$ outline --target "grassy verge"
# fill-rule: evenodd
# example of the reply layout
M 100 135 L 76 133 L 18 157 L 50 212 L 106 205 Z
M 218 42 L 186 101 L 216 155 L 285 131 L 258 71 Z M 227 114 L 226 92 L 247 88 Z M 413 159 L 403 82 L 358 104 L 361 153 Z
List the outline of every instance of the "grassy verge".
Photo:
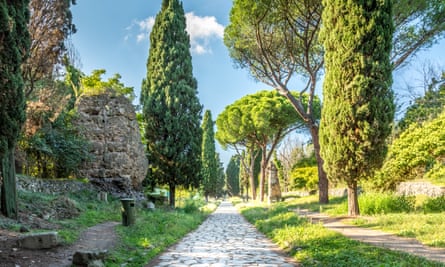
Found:
M 424 196 L 410 197 L 395 197 L 390 194 L 374 194 L 364 194 L 359 197 L 359 202 L 362 216 L 356 219 L 343 221 L 358 226 L 382 230 L 391 233 L 404 237 L 414 238 L 426 245 L 431 246 L 445 248 L 445 212 L 443 211 L 445 206 L 445 200 L 443 197 L 435 198 L 429 198 Z M 343 216 L 347 214 L 347 198 L 332 198 L 329 205 L 319 205 L 316 196 L 309 196 L 311 197 L 297 198 L 285 203 L 291 209 L 307 209 L 313 211 L 322 211 L 332 216 Z
M 192 230 L 196 229 L 207 216 L 212 209 L 201 211 L 186 212 L 182 209 L 171 211 L 157 210 L 152 212 L 140 210 L 137 211 L 137 219 L 135 225 L 129 227 L 117 226 L 117 232 L 121 239 L 121 243 L 116 250 L 112 252 L 111 257 L 107 260 L 106 265 L 111 267 L 116 266 L 126 266 L 130 267 L 143 266 L 168 247 L 175 243 Z
M 178 200 L 178 208 L 171 210 L 167 206 L 152 211 L 136 206 L 136 223 L 129 227 L 117 226 L 117 232 L 120 239 L 116 248 L 110 253 L 105 266 L 125 266 L 130 267 L 143 266 L 166 248 L 179 240 L 189 232 L 197 228 L 208 215 L 217 208 L 217 202 L 206 204 L 201 198 L 188 196 Z M 114 199 L 110 197 L 108 202 L 98 201 L 96 193 L 87 191 L 61 195 L 51 195 L 39 193 L 32 193 L 19 191 L 19 206 L 21 216 L 27 220 L 20 223 L 8 219 L 0 220 L 0 228 L 7 229 L 18 232 L 22 226 L 28 227 L 30 231 L 56 230 L 61 238 L 64 245 L 69 245 L 78 240 L 80 234 L 89 227 L 108 221 L 121 221 L 121 203 L 119 199 Z M 35 221 L 39 221 L 39 226 L 35 227 Z
M 69 245 L 75 242 L 78 238 L 81 232 L 87 228 L 107 221 L 119 221 L 121 217 L 119 201 L 111 198 L 109 202 L 98 201 L 96 192 L 85 191 L 60 195 L 51 195 L 40 193 L 34 193 L 19 191 L 19 199 L 20 211 L 30 217 L 36 217 L 42 222 L 46 220 L 51 224 L 45 227 L 55 227 L 62 239 L 63 244 Z M 39 231 L 37 228 L 35 231 Z
M 304 203 L 304 200 L 300 199 L 287 203 L 279 203 L 269 207 L 265 206 L 249 206 L 241 207 L 242 214 L 263 233 L 276 242 L 276 243 L 304 266 L 445 266 L 438 263 L 429 261 L 419 257 L 413 256 L 407 254 L 370 246 L 344 237 L 338 233 L 326 229 L 320 225 L 312 224 L 305 219 L 297 216 L 295 212 L 289 211 L 300 205 L 304 208 L 315 208 L 313 203 Z M 334 209 L 336 205 L 330 204 L 326 209 Z
M 432 214 L 414 213 L 409 214 L 403 213 L 401 214 L 389 214 L 375 215 L 371 217 L 364 217 L 352 220 L 351 223 L 358 226 L 382 230 L 386 232 L 393 233 L 400 236 L 414 238 L 424 244 L 429 246 L 445 248 L 445 213 L 430 213 Z

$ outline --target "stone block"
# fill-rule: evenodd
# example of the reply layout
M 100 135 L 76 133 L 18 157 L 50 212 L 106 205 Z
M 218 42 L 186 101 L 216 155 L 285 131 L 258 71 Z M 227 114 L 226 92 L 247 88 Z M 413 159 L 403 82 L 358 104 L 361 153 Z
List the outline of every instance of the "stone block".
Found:
M 31 249 L 36 250 L 43 249 L 47 249 L 55 247 L 59 245 L 58 233 L 56 232 L 48 232 L 44 233 L 37 233 L 29 234 L 21 236 L 18 242 L 20 248 Z

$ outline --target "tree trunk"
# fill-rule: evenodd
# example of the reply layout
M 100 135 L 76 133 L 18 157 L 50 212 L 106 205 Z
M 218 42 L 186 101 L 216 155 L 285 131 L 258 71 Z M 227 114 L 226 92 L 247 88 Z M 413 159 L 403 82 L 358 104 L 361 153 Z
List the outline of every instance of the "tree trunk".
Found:
M 1 188 L 0 192 L 1 213 L 7 217 L 17 219 L 18 215 L 17 191 L 16 186 L 15 165 L 14 158 L 14 149 L 13 149 L 7 151 L 0 160 L 0 180 Z
M 250 171 L 249 169 L 250 183 L 252 196 L 252 200 L 256 200 L 256 194 L 255 179 L 254 174 L 255 158 L 255 154 L 253 150 L 250 155 Z
M 279 88 L 279 93 L 283 95 L 290 101 L 292 105 L 299 115 L 305 122 L 309 128 L 314 146 L 315 157 L 317 161 L 318 172 L 319 202 L 321 204 L 329 204 L 329 199 L 328 191 L 329 185 L 327 175 L 323 168 L 323 160 L 320 154 L 319 133 L 319 128 L 315 121 L 312 113 L 307 113 L 304 108 L 301 102 L 297 100 L 287 88 Z M 311 84 L 314 86 L 314 83 Z
M 357 182 L 355 180 L 352 184 L 348 184 L 348 215 L 351 216 L 356 216 L 360 215 L 358 200 Z
M 169 187 L 170 194 L 169 195 L 169 204 L 172 209 L 176 208 L 175 207 L 175 186 L 174 184 L 170 184 Z
M 323 168 L 323 160 L 320 154 L 319 132 L 319 128 L 317 125 L 313 124 L 310 127 L 310 131 L 312 139 L 314 146 L 315 158 L 316 156 L 318 171 L 318 176 L 319 198 L 319 203 L 322 204 L 328 204 L 329 202 L 329 197 L 328 193 L 329 187 L 329 183 L 327 177 L 327 175 Z
M 262 202 L 264 201 L 265 187 L 266 173 L 268 161 L 267 154 L 267 148 L 263 146 L 262 151 L 261 167 L 260 186 L 260 201 Z

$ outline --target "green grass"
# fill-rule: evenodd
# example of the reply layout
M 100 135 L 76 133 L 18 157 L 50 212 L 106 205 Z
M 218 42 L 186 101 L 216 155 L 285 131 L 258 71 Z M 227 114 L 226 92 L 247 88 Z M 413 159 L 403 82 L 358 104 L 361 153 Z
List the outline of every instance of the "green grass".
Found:
M 359 201 L 361 212 L 363 216 L 350 221 L 354 225 L 382 230 L 391 233 L 404 237 L 414 238 L 426 245 L 437 247 L 445 248 L 445 212 L 427 212 L 432 202 L 439 202 L 438 207 L 443 209 L 441 198 L 429 198 L 425 196 L 419 196 L 415 198 L 400 197 L 396 198 L 390 194 L 365 194 L 359 197 Z M 286 206 L 291 209 L 297 208 L 318 211 L 321 206 L 322 211 L 332 216 L 343 216 L 347 214 L 347 198 L 332 198 L 329 205 L 319 205 L 317 197 L 311 196 L 312 197 L 299 198 L 286 203 Z
M 306 203 L 302 198 L 291 202 L 274 204 L 270 207 L 258 205 L 252 206 L 239 205 L 244 216 L 262 232 L 277 243 L 281 247 L 304 266 L 445 266 L 435 262 L 428 261 L 422 258 L 381 248 L 378 248 L 345 238 L 341 234 L 325 229 L 321 224 L 312 224 L 305 219 L 298 217 L 292 209 L 299 205 L 303 208 L 315 208 L 315 203 Z M 335 204 L 330 204 L 327 209 L 335 208 Z
M 207 216 L 207 215 L 217 207 L 212 203 L 209 208 L 204 208 L 205 211 L 195 211 L 187 212 L 183 209 L 179 209 L 171 211 L 158 210 L 151 212 L 149 211 L 137 210 L 137 219 L 135 224 L 129 227 L 117 226 L 117 232 L 121 239 L 120 245 L 107 260 L 106 265 L 112 267 L 124 266 L 133 267 L 143 266 L 168 247 L 180 240 L 184 236 L 191 231 L 197 228 Z
M 189 232 L 197 228 L 208 215 L 216 209 L 218 202 L 212 202 L 206 203 L 194 193 L 195 197 L 185 197 L 177 200 L 178 208 L 173 210 L 168 207 L 161 207 L 152 212 L 136 206 L 136 223 L 128 227 L 118 225 L 116 230 L 120 239 L 116 248 L 110 254 L 106 262 L 106 266 L 125 266 L 129 267 L 143 266 L 168 247 L 178 241 Z M 56 207 L 61 212 L 77 210 L 78 214 L 72 218 L 59 220 L 51 217 L 49 221 L 61 238 L 64 245 L 70 245 L 77 241 L 81 233 L 89 227 L 108 221 L 121 221 L 121 200 L 109 197 L 109 203 L 97 201 L 96 192 L 85 191 L 64 195 L 51 195 L 40 193 L 32 193 L 19 191 L 19 207 L 22 212 L 41 218 L 50 213 L 54 214 Z M 21 224 L 11 220 L 0 221 L 0 227 L 19 232 Z M 31 231 L 41 231 L 41 229 L 31 229 Z
M 64 227 L 59 231 L 59 235 L 64 238 L 66 244 L 71 244 L 77 240 L 81 232 L 89 227 L 109 221 L 121 221 L 121 205 L 119 200 L 110 197 L 108 202 L 98 201 L 97 198 L 96 193 L 86 192 L 78 192 L 80 193 L 70 195 L 70 197 L 76 200 L 81 207 L 82 211 L 79 217 L 58 222 Z
M 409 214 L 390 214 L 378 215 L 371 217 L 365 217 L 351 221 L 354 225 L 382 230 L 386 232 L 393 233 L 400 236 L 414 238 L 424 244 L 429 246 L 445 248 L 445 213 L 433 213 L 429 214 L 417 213 L 413 213 Z

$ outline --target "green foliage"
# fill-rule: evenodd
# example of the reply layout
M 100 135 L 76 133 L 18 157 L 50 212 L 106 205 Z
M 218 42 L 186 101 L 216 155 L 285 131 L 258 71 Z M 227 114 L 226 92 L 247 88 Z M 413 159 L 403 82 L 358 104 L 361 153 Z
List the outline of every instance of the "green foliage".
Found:
M 201 206 L 203 206 L 201 202 L 195 199 L 191 198 L 187 199 L 186 199 L 183 207 L 182 208 L 183 211 L 187 214 L 191 214 L 199 212 Z
M 359 203 L 362 214 L 366 215 L 383 214 L 405 212 L 410 212 L 414 211 L 415 207 L 415 197 L 413 196 L 411 197 L 385 193 L 371 193 L 369 194 L 363 194 L 359 196 Z
M 216 183 L 215 197 L 218 198 L 223 196 L 227 191 L 225 180 L 224 166 L 220 159 L 219 153 L 216 153 L 215 157 L 216 159 L 217 164 L 216 181 L 215 185 Z
M 430 198 L 425 201 L 422 206 L 425 213 L 438 212 L 444 212 L 445 210 L 445 196 L 441 196 L 434 198 Z
M 259 91 L 259 92 L 245 96 L 225 108 L 218 116 L 216 122 L 217 126 L 216 139 L 223 147 L 232 146 L 249 146 L 249 144 L 257 144 L 262 146 L 264 142 L 271 143 L 276 139 L 280 139 L 290 131 L 303 126 L 304 124 L 302 120 L 296 116 L 295 111 L 289 102 L 275 91 Z M 303 95 L 306 104 L 308 99 L 308 95 Z M 320 107 L 319 101 L 316 101 L 318 107 Z
M 223 147 L 244 147 L 252 153 L 254 153 L 254 149 L 260 149 L 261 155 L 261 163 L 260 194 L 263 193 L 267 164 L 274 152 L 275 147 L 287 134 L 297 129 L 305 126 L 301 118 L 297 117 L 294 109 L 288 100 L 275 91 L 259 91 L 257 93 L 245 96 L 225 108 L 223 112 L 219 114 L 216 121 L 217 127 L 216 138 Z M 303 95 L 306 102 L 308 98 L 307 95 Z M 254 170 L 249 170 L 252 176 Z M 252 182 L 254 177 L 251 177 L 251 186 Z M 254 156 L 251 153 L 250 157 Z
M 214 124 L 210 110 L 206 110 L 203 120 L 202 127 L 203 136 L 202 137 L 202 147 L 201 162 L 202 160 L 201 175 L 202 180 L 201 183 L 205 196 L 210 196 L 208 195 L 216 196 L 217 190 L 217 178 L 218 164 L 216 156 L 215 140 L 214 133 Z
M 317 166 L 313 166 L 311 167 L 304 167 L 294 168 L 291 173 L 291 182 L 289 186 L 291 190 L 302 189 L 309 191 L 318 189 L 318 168 Z
M 198 227 L 210 212 L 202 212 L 194 210 L 196 212 L 187 213 L 180 210 L 173 211 L 157 210 L 150 212 L 142 210 L 137 210 L 138 215 L 135 224 L 131 227 L 118 227 L 117 230 L 123 244 L 116 250 L 112 252 L 111 256 L 106 259 L 106 266 L 117 267 L 124 265 L 134 267 L 146 265 L 149 261 L 162 252 L 167 248 L 177 242 L 185 235 Z
M 28 0 L 19 0 L 17 1 L 1 1 L 0 4 L 0 177 L 2 177 L 0 185 L 0 212 L 8 217 L 17 217 L 18 212 L 17 207 L 14 150 L 20 132 L 25 119 L 25 107 L 24 84 L 21 70 L 21 66 L 28 54 L 30 44 L 30 40 L 27 25 L 29 17 Z
M 434 164 L 432 168 L 428 170 L 424 177 L 428 180 L 434 183 L 434 184 L 443 185 L 445 184 L 445 163 L 441 163 L 443 164 Z
M 407 129 L 411 124 L 416 123 L 420 125 L 424 122 L 435 118 L 441 114 L 444 110 L 445 102 L 445 84 L 443 83 L 445 78 L 445 71 L 442 75 L 442 81 L 433 80 L 430 85 L 424 96 L 415 99 L 413 104 L 407 109 L 405 114 L 402 120 L 398 124 L 398 126 L 402 131 Z M 441 86 L 437 86 L 438 83 Z
M 275 204 L 270 207 L 256 206 L 243 208 L 241 211 L 248 221 L 255 225 L 260 231 L 273 240 L 283 249 L 299 262 L 303 266 L 416 266 L 438 266 L 437 262 L 428 261 L 423 258 L 403 253 L 368 245 L 347 238 L 338 233 L 326 229 L 320 224 L 311 224 L 308 220 L 297 216 L 295 213 L 288 210 L 293 207 L 293 203 L 280 204 Z
M 324 40 L 326 65 L 326 73 L 323 96 L 324 100 L 320 130 L 320 143 L 322 147 L 322 155 L 325 162 L 324 167 L 331 179 L 343 179 L 350 183 L 368 176 L 375 168 L 380 166 L 385 154 L 385 141 L 391 130 L 390 124 L 394 115 L 394 105 L 390 87 L 391 83 L 391 65 L 389 59 L 392 37 L 391 5 L 388 0 L 371 7 L 366 3 L 347 2 L 343 4 L 338 1 L 326 1 L 323 19 L 324 23 L 322 32 Z M 362 57 L 363 53 L 371 55 L 365 58 Z M 363 51 L 359 53 L 354 51 Z
M 93 70 L 90 76 L 84 76 L 80 78 L 81 94 L 90 95 L 97 95 L 102 94 L 111 89 L 119 95 L 122 95 L 126 97 L 131 101 L 133 101 L 135 97 L 133 87 L 126 87 L 120 80 L 122 75 L 118 74 L 114 74 L 114 76 L 110 78 L 106 81 L 102 81 L 102 76 L 107 72 L 103 68 L 98 70 Z
M 120 201 L 114 199 L 110 197 L 108 203 L 97 200 L 97 192 L 93 191 L 85 190 L 77 192 L 68 192 L 64 194 L 54 194 L 36 193 L 24 191 L 19 191 L 20 209 L 22 212 L 35 214 L 40 217 L 51 215 L 51 223 L 55 224 L 58 228 L 58 232 L 64 244 L 72 244 L 77 240 L 81 232 L 87 228 L 107 221 L 120 221 Z
M 393 214 L 387 214 L 375 215 L 371 217 L 362 217 L 359 219 L 353 221 L 353 224 L 362 227 L 369 227 L 382 230 L 386 232 L 394 233 L 397 235 L 416 239 L 423 244 L 430 246 L 445 248 L 445 233 L 442 231 L 438 231 L 438 229 L 444 229 L 445 225 L 445 221 L 443 219 L 443 213 L 411 213 L 407 214 L 403 213 L 395 213 Z
M 27 157 L 25 167 L 25 174 L 43 178 L 58 178 L 75 176 L 78 168 L 82 162 L 90 159 L 89 148 L 89 142 L 78 133 L 78 129 L 73 125 L 72 121 L 76 115 L 74 111 L 61 113 L 53 123 L 49 122 L 46 124 L 33 135 L 27 138 L 23 137 L 19 144 L 21 148 L 25 151 Z
M 384 163 L 381 169 L 376 175 L 374 181 L 376 188 L 385 189 L 393 189 L 401 182 L 414 179 L 420 179 L 424 177 L 433 177 L 437 179 L 441 179 L 441 173 L 443 173 L 443 159 L 445 155 L 445 111 L 435 119 L 424 123 L 420 126 L 416 125 L 412 125 L 405 131 L 390 145 L 388 154 Z
M 145 135 L 147 142 L 147 151 L 150 167 L 148 178 L 152 184 L 168 185 L 170 189 L 170 205 L 174 206 L 174 199 L 175 187 L 179 185 L 198 187 L 200 182 L 201 158 L 202 132 L 200 125 L 202 108 L 197 95 L 197 82 L 193 75 L 189 37 L 186 31 L 185 15 L 182 5 L 178 0 L 163 0 L 161 11 L 157 14 L 150 38 L 150 48 L 147 63 L 147 77 L 143 81 L 141 91 L 141 103 L 143 107 L 143 116 L 146 123 Z
M 445 3 L 441 0 L 419 0 L 415 1 L 405 0 L 394 1 L 393 10 L 393 20 L 397 30 L 394 32 L 393 45 L 391 56 L 394 68 L 402 66 L 418 52 L 430 47 L 437 42 L 438 39 L 442 37 L 445 30 L 445 22 L 443 18 L 445 15 Z
M 302 154 L 300 159 L 296 162 L 292 168 L 290 175 L 290 182 L 289 186 L 291 190 L 298 190 L 303 189 L 309 191 L 318 189 L 318 170 L 317 161 L 314 153 L 309 154 L 311 155 L 306 155 Z
M 240 193 L 240 178 L 239 180 L 240 174 L 240 156 L 238 155 L 233 155 L 230 159 L 230 160 L 227 166 L 225 175 L 226 177 L 226 183 L 228 191 L 231 196 L 238 196 Z
M 344 181 L 354 193 L 349 201 L 350 206 L 349 215 L 355 215 L 359 214 L 356 194 L 358 181 L 368 177 L 382 164 L 386 153 L 386 138 L 391 133 L 395 107 L 393 101 L 393 95 L 391 90 L 392 76 L 392 66 L 390 60 L 390 54 L 393 34 L 392 7 L 392 1 L 369 2 L 355 1 L 326 1 L 324 3 L 323 18 L 323 27 L 320 33 L 324 42 L 325 54 L 325 78 L 323 86 L 323 107 L 320 125 L 320 135 L 321 155 L 324 161 L 324 169 L 331 181 Z

